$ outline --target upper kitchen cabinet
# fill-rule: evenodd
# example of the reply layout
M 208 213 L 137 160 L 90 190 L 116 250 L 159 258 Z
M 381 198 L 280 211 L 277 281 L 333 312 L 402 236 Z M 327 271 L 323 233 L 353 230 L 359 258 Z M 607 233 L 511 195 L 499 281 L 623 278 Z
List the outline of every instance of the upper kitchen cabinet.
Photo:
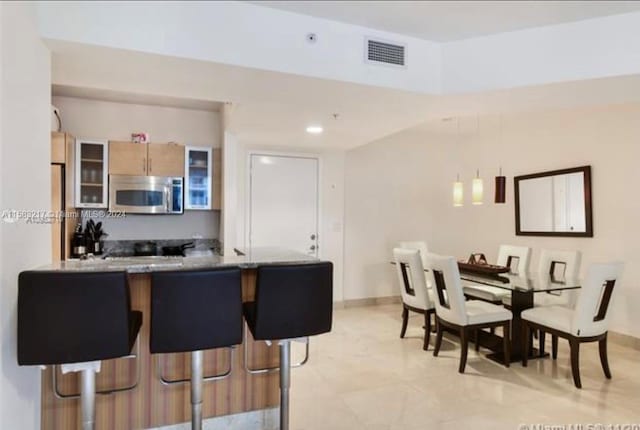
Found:
M 184 163 L 185 157 L 185 146 L 173 143 L 166 144 L 148 143 L 148 164 L 147 175 L 154 176 L 162 176 L 183 177 L 185 173 Z
M 114 141 L 109 141 L 109 174 L 124 175 L 143 176 L 147 174 L 147 145 L 138 143 Z
M 208 210 L 212 209 L 212 192 L 213 164 L 213 148 L 209 147 L 205 147 L 185 146 L 185 210 Z
M 107 175 L 108 169 L 107 146 L 107 142 L 102 140 L 94 140 L 76 139 L 75 148 L 75 207 L 80 208 L 102 208 L 107 207 Z
M 114 141 L 109 141 L 109 174 L 120 175 L 145 176 L 167 176 L 184 177 L 184 160 L 185 154 L 183 145 L 172 143 L 167 144 L 153 143 L 144 144 L 138 143 Z

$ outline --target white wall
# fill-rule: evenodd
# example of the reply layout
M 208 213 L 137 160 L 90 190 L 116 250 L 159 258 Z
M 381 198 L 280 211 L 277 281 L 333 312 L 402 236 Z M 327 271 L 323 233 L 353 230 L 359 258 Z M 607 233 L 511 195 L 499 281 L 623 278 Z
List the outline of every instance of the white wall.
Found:
M 345 254 L 345 299 L 398 295 L 392 268 L 388 263 L 393 245 L 403 239 L 426 239 L 433 252 L 464 258 L 472 252 L 483 251 L 491 260 L 495 260 L 500 243 L 524 244 L 534 248 L 532 267 L 537 267 L 540 248 L 578 249 L 583 252 L 582 274 L 591 262 L 621 260 L 626 263 L 624 278 L 620 283 L 613 309 L 612 330 L 640 337 L 640 291 L 637 287 L 640 280 L 640 230 L 637 220 L 640 206 L 636 190 L 640 175 L 637 165 L 640 155 L 640 104 L 595 109 L 522 114 L 504 117 L 502 137 L 498 117 L 480 118 L 480 132 L 475 131 L 476 118 L 463 120 L 463 133 L 458 138 L 454 125 L 431 124 L 422 128 L 403 132 L 348 152 L 346 157 Z M 554 238 L 515 236 L 512 176 L 581 165 L 592 165 L 594 238 Z M 507 205 L 493 205 L 493 179 L 501 165 L 507 178 Z M 470 205 L 470 184 L 477 167 L 485 181 L 485 204 L 480 206 Z M 452 206 L 452 184 L 458 171 L 465 184 L 465 206 L 457 208 Z
M 235 165 L 226 165 L 225 169 L 235 169 L 234 175 L 235 187 L 225 182 L 225 201 L 236 200 L 235 215 L 235 232 L 233 226 L 225 227 L 225 248 L 227 253 L 235 246 L 248 247 L 247 228 L 248 222 L 247 201 L 249 193 L 247 182 L 248 157 L 251 152 L 267 151 L 272 153 L 318 155 L 320 162 L 320 199 L 319 257 L 334 262 L 334 301 L 343 301 L 343 295 L 344 221 L 344 170 L 345 152 L 329 150 L 325 151 L 293 151 L 289 148 L 267 147 L 257 147 L 245 144 L 232 140 L 235 150 Z M 235 192 L 236 196 L 232 197 Z
M 2 79 L 0 87 L 0 111 L 1 115 L 0 144 L 0 209 L 50 210 L 50 53 L 40 40 L 37 32 L 33 4 L 25 2 L 1 2 L 0 7 L 1 61 Z M 16 324 L 17 278 L 18 272 L 48 263 L 51 258 L 51 248 L 47 246 L 50 235 L 50 226 L 46 224 L 29 224 L 22 221 L 14 223 L 2 223 L 0 227 L 1 234 L 0 247 L 0 339 L 2 346 L 0 373 L 0 428 L 28 430 L 40 428 L 40 370 L 33 367 L 18 367 L 16 353 Z
M 130 141 L 132 131 L 148 132 L 152 142 L 168 142 L 173 141 L 185 144 L 200 146 L 221 147 L 221 121 L 219 112 L 204 111 L 167 107 L 109 102 L 68 97 L 53 97 L 53 104 L 60 109 L 64 130 L 79 138 L 92 138 Z M 219 238 L 219 211 L 185 211 L 184 215 L 129 215 L 123 219 L 110 218 L 103 220 L 104 228 L 109 234 L 109 240 L 168 239 L 183 239 L 198 235 L 205 238 Z

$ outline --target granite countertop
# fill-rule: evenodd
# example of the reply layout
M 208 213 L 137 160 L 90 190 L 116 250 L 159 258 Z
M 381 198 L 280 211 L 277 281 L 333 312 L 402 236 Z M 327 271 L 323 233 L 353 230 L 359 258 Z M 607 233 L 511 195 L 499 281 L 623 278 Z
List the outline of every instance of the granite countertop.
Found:
M 57 262 L 34 269 L 40 271 L 56 271 L 75 272 L 98 271 L 125 271 L 129 273 L 145 273 L 157 271 L 176 270 L 194 270 L 218 267 L 233 266 L 244 268 L 254 268 L 260 265 L 279 264 L 300 264 L 320 261 L 319 259 L 299 252 L 282 248 L 270 247 L 258 247 L 247 249 L 240 248 L 236 251 L 242 255 L 221 256 L 217 255 L 201 257 L 127 257 L 102 259 L 98 258 L 83 260 L 70 260 Z

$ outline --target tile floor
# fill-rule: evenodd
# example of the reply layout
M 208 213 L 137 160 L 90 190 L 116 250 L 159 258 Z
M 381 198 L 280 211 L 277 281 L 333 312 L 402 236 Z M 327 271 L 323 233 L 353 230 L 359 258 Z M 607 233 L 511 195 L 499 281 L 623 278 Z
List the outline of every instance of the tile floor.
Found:
M 609 355 L 613 381 L 606 380 L 600 367 L 597 343 L 583 345 L 581 350 L 582 390 L 574 388 L 570 370 L 568 345 L 561 340 L 557 362 L 550 359 L 530 361 L 528 369 L 516 362 L 508 369 L 485 358 L 482 348 L 478 355 L 471 346 L 465 375 L 458 374 L 459 347 L 456 341 L 445 337 L 439 357 L 432 357 L 433 337 L 429 352 L 422 351 L 422 317 L 416 314 L 411 318 L 406 339 L 399 339 L 401 309 L 399 304 L 335 310 L 333 332 L 313 339 L 311 345 L 311 358 L 308 365 L 292 370 L 291 430 L 338 430 L 511 429 L 535 429 L 534 424 L 640 424 L 640 351 L 609 344 Z

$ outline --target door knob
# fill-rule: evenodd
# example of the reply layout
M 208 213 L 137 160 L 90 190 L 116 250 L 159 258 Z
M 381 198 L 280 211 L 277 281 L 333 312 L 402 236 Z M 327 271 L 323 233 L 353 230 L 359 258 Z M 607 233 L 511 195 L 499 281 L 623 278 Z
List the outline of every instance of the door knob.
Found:
M 313 251 L 317 248 L 316 247 L 315 245 L 311 245 L 310 248 L 311 251 Z
M 315 240 L 316 239 L 316 235 L 314 234 L 313 233 L 310 237 L 311 240 Z

